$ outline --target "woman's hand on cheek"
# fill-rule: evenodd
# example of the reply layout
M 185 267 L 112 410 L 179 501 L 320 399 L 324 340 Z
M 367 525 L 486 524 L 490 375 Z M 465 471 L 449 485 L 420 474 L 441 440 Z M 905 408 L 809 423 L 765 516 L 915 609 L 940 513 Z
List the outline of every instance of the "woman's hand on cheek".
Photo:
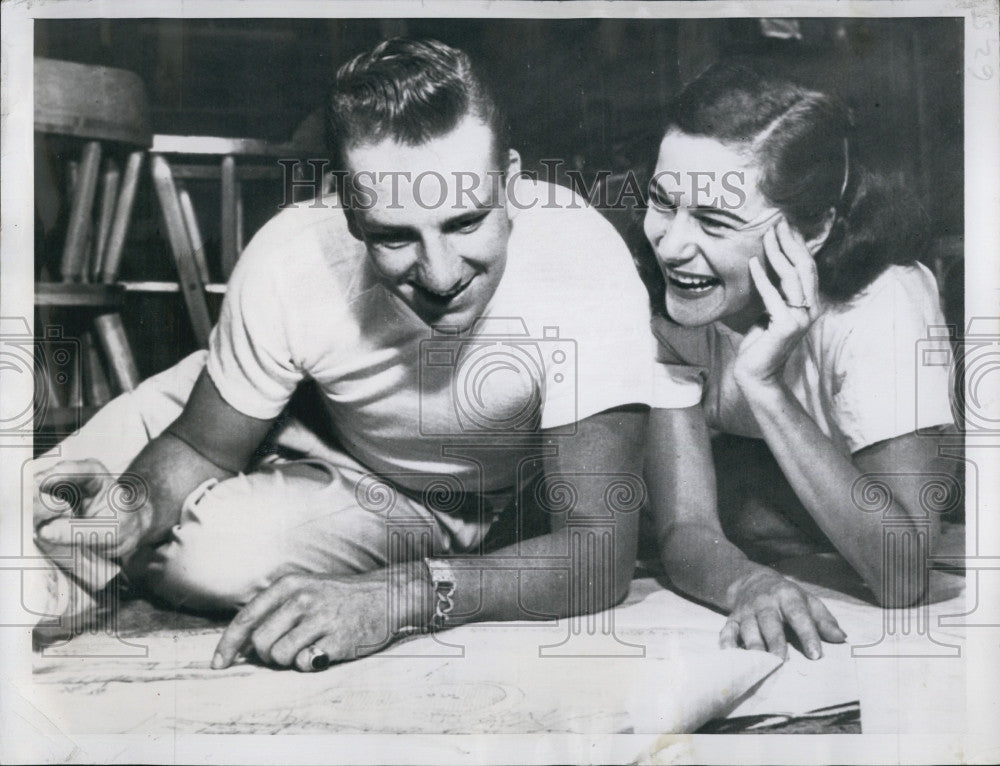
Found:
M 763 238 L 765 256 L 778 278 L 780 285 L 775 285 L 768 276 L 758 257 L 750 258 L 749 265 L 751 278 L 762 298 L 766 312 L 766 325 L 755 325 L 748 331 L 740 345 L 734 367 L 734 377 L 744 391 L 757 385 L 772 385 L 780 383 L 783 369 L 788 357 L 819 314 L 819 299 L 815 263 L 801 235 L 782 218 Z
M 821 641 L 840 643 L 846 641 L 846 635 L 822 602 L 776 572 L 765 570 L 753 574 L 742 583 L 737 593 L 735 606 L 720 634 L 720 647 L 765 650 L 787 659 L 786 625 L 793 632 L 804 654 L 812 660 L 822 657 Z

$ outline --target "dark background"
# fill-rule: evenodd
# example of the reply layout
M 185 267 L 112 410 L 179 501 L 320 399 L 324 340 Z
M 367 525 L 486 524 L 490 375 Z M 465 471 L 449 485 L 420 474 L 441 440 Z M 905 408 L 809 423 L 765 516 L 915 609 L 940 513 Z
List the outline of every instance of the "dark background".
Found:
M 508 113 L 515 143 L 529 169 L 543 159 L 559 159 L 582 171 L 640 169 L 651 163 L 661 133 L 663 106 L 681 84 L 721 57 L 741 56 L 757 63 L 761 69 L 839 94 L 853 107 L 858 127 L 856 149 L 861 160 L 875 166 L 905 171 L 930 218 L 949 320 L 961 322 L 961 280 L 963 213 L 963 19 L 912 19 L 804 19 L 796 22 L 801 39 L 781 39 L 760 19 L 633 20 L 629 19 L 392 19 L 384 20 L 214 19 L 182 20 L 148 19 L 37 20 L 35 28 L 35 55 L 129 69 L 142 77 L 148 93 L 153 133 L 252 137 L 282 142 L 304 134 L 303 122 L 321 106 L 332 72 L 350 56 L 392 35 L 432 36 L 465 49 L 486 68 Z M 131 296 L 124 318 L 144 376 L 165 367 L 195 347 L 178 296 Z M 175 279 L 148 174 L 142 184 L 121 273 L 123 279 Z M 208 184 L 194 193 L 210 263 L 217 262 L 218 228 L 214 186 Z M 247 236 L 278 210 L 281 188 L 247 188 Z M 59 245 L 40 236 L 36 256 L 38 269 Z

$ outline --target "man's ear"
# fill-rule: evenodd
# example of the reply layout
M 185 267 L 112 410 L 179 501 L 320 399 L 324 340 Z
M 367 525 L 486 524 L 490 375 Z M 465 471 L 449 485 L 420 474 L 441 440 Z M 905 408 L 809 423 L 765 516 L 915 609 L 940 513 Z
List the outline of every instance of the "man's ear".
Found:
M 827 240 L 831 232 L 834 223 L 836 219 L 836 211 L 832 206 L 827 212 L 824 217 L 818 232 L 806 241 L 806 246 L 810 254 L 814 255 L 820 250 Z
M 521 158 L 519 153 L 514 149 L 509 149 L 508 160 L 507 175 L 509 180 L 521 172 Z

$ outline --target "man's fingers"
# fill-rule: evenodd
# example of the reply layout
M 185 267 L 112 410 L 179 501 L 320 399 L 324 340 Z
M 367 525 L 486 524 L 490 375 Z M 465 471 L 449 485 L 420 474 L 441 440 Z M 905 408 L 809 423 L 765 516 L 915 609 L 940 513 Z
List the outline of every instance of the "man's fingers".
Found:
M 281 640 L 282 647 L 275 647 L 275 656 L 280 651 L 284 656 L 285 652 L 290 659 L 285 663 L 292 665 L 301 672 L 314 672 L 324 670 L 336 659 L 336 647 L 329 639 L 324 636 L 324 630 L 317 624 L 303 624 Z
M 835 618 L 821 600 L 810 595 L 807 599 L 807 604 L 810 612 L 819 629 L 820 636 L 824 640 L 833 643 L 842 643 L 846 640 L 847 636 Z
M 62 517 L 57 517 L 41 526 L 37 531 L 37 536 L 45 545 L 68 546 L 73 543 L 73 526 L 68 518 Z
M 798 638 L 806 656 L 811 659 L 819 659 L 822 655 L 821 644 L 817 628 L 812 616 L 806 606 L 805 600 L 800 594 L 791 599 L 787 599 L 783 606 L 785 618 Z
M 765 651 L 766 649 L 755 614 L 751 615 L 741 621 L 739 629 L 740 637 L 745 648 Z
M 290 631 L 298 624 L 304 616 L 294 598 L 285 601 L 260 621 L 250 636 L 250 641 L 256 653 L 261 661 L 267 664 L 275 664 L 281 666 L 287 666 L 291 662 L 278 660 L 272 652 L 273 647 Z
M 760 631 L 767 646 L 767 650 L 787 660 L 787 643 L 785 638 L 783 621 L 779 612 L 773 608 L 764 608 L 757 613 L 757 620 Z
M 739 622 L 731 616 L 724 625 L 720 633 L 720 648 L 726 649 L 729 648 L 737 648 L 738 644 L 739 630 Z
M 259 594 L 241 610 L 236 615 L 224 632 L 216 648 L 211 665 L 214 669 L 225 668 L 232 664 L 237 654 L 247 641 L 260 621 L 264 618 L 287 598 L 292 582 L 288 577 L 281 579 Z
M 41 492 L 59 495 L 61 486 L 71 485 L 79 489 L 83 497 L 92 497 L 100 492 L 110 478 L 110 474 L 102 463 L 94 458 L 85 460 L 63 461 L 35 475 L 35 482 Z

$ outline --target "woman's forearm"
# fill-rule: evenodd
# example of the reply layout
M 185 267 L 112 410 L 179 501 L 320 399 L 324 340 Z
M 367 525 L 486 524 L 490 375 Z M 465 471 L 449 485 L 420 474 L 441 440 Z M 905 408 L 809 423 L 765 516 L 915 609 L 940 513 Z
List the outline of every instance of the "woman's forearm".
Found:
M 661 558 L 671 583 L 686 594 L 727 612 L 734 608 L 741 587 L 753 576 L 760 573 L 774 573 L 767 567 L 753 562 L 718 530 L 706 525 L 694 523 L 684 523 L 675 526 L 669 530 L 661 545 Z
M 897 592 L 897 587 L 885 588 L 882 528 L 883 514 L 866 512 L 852 500 L 852 488 L 863 475 L 849 457 L 844 455 L 821 430 L 782 382 L 766 382 L 743 383 L 741 387 L 766 441 L 790 484 L 805 508 L 841 554 L 858 572 L 880 600 L 890 601 L 892 606 L 912 602 L 922 595 L 922 578 L 908 578 L 907 592 Z M 893 498 L 897 519 L 907 519 L 910 515 Z

